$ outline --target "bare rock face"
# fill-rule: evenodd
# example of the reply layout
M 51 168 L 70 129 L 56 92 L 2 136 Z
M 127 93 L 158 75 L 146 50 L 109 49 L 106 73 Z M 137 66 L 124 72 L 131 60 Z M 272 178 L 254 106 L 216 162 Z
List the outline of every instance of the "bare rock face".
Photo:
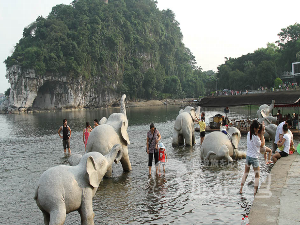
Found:
M 64 75 L 60 74 L 51 74 L 49 73 L 43 76 L 35 74 L 34 70 L 23 70 L 18 66 L 13 66 L 7 69 L 6 78 L 8 79 L 11 86 L 8 107 L 8 112 L 15 112 L 26 111 L 30 109 L 45 109 L 49 110 L 56 109 L 65 109 L 108 106 L 115 102 L 119 95 L 114 92 L 117 85 L 117 81 L 109 86 L 113 87 L 109 90 L 105 90 L 101 85 L 100 79 L 95 79 L 88 81 L 85 80 L 80 77 L 71 79 Z

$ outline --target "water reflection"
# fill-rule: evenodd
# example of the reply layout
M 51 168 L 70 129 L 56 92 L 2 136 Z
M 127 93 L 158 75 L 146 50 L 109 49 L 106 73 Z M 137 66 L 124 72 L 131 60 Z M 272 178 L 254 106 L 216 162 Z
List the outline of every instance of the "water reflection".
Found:
M 129 148 L 132 171 L 124 174 L 120 164 L 113 166 L 113 178 L 103 180 L 93 200 L 95 216 L 95 224 L 123 224 L 134 223 L 139 224 L 154 223 L 167 224 L 171 223 L 182 224 L 194 224 L 198 223 L 209 224 L 234 224 L 239 223 L 243 214 L 247 214 L 253 200 L 253 186 L 245 185 L 243 195 L 238 194 L 240 183 L 244 170 L 244 164 L 243 160 L 226 165 L 209 167 L 203 164 L 200 157 L 199 133 L 196 133 L 196 145 L 192 147 L 172 147 L 172 137 L 174 122 L 179 110 L 178 106 L 139 108 L 126 109 L 129 122 L 128 134 L 131 142 Z M 68 123 L 72 129 L 71 148 L 73 153 L 84 153 L 84 146 L 82 142 L 82 131 L 87 120 L 91 122 L 96 118 L 107 117 L 114 112 L 119 112 L 119 109 L 105 109 L 101 110 L 89 110 L 32 114 L 8 115 L 0 115 L 0 156 L 0 176 L 1 182 L 0 191 L 2 195 L 0 202 L 1 209 L 0 220 L 3 224 L 26 224 L 43 224 L 42 214 L 33 199 L 35 186 L 41 174 L 50 167 L 57 165 L 66 164 L 66 159 L 63 155 L 63 148 L 57 132 L 64 118 L 68 118 Z M 150 122 L 154 122 L 162 137 L 162 141 L 166 147 L 168 156 L 166 171 L 159 176 L 155 175 L 155 167 L 150 178 L 147 165 L 148 156 L 145 152 L 146 136 Z M 65 224 L 80 224 L 80 216 L 75 212 L 68 215 Z M 267 166 L 265 166 L 263 157 L 260 157 L 261 169 L 261 180 L 264 180 L 269 171 Z M 246 151 L 246 137 L 242 136 L 239 146 L 239 150 Z M 221 113 L 223 109 L 218 110 L 206 111 L 206 116 Z M 254 173 L 249 173 L 248 181 L 254 180 Z M 246 118 L 247 113 L 238 116 Z M 232 108 L 230 113 L 235 114 Z

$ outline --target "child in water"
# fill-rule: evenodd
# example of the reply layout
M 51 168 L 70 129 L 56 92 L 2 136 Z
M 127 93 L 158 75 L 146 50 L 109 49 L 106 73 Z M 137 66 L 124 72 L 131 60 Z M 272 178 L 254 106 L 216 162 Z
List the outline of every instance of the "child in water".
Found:
M 159 171 L 159 175 L 160 173 L 160 166 L 161 164 L 163 166 L 163 170 L 165 174 L 165 164 L 167 161 L 167 155 L 165 147 L 163 143 L 160 143 L 159 146 L 159 167 L 158 165 Z
M 206 125 L 205 122 L 205 118 L 203 117 L 201 117 L 201 121 L 199 121 L 200 131 L 201 144 L 200 142 L 201 146 L 204 140 L 205 134 Z

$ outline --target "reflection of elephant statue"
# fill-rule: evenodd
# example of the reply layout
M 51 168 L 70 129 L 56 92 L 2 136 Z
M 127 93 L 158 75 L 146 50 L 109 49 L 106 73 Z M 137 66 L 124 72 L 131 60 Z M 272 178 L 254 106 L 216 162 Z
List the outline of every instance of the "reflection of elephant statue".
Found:
M 261 123 L 264 121 L 265 125 L 267 126 L 269 124 L 276 123 L 277 119 L 277 118 L 272 116 L 272 109 L 274 108 L 275 100 L 272 100 L 272 102 L 270 106 L 269 106 L 266 104 L 261 105 L 258 110 L 257 112 L 258 118 L 258 122 Z
M 77 209 L 81 216 L 81 224 L 94 224 L 94 215 L 92 203 L 92 199 L 94 196 L 102 179 L 108 168 L 112 165 L 113 161 L 118 162 L 122 156 L 122 148 L 120 145 L 116 145 L 111 149 L 110 153 L 104 156 L 97 152 L 93 152 L 83 155 L 79 162 L 79 164 L 75 166 L 70 166 L 62 165 L 50 168 L 42 174 L 39 180 L 35 195 L 35 199 L 39 208 L 43 212 L 45 224 L 64 224 L 65 220 L 67 214 Z
M 246 158 L 246 152 L 244 152 L 238 151 L 238 145 L 241 137 L 241 133 L 238 129 L 234 127 L 230 127 L 227 131 L 228 135 L 224 134 L 224 133 L 219 131 L 215 131 L 206 135 L 206 136 L 202 144 L 201 153 L 201 157 L 203 160 L 214 161 L 218 161 L 225 160 L 230 162 L 234 159 L 239 159 Z
M 196 115 L 194 107 L 188 106 L 183 110 L 180 110 L 179 114 L 176 119 L 175 122 L 173 134 L 173 139 L 172 144 L 173 146 L 184 145 L 184 141 L 187 146 L 191 146 L 195 144 L 195 134 L 194 121 L 197 121 Z
M 128 148 L 127 146 L 130 144 L 129 137 L 127 131 L 128 126 L 128 122 L 126 114 L 125 101 L 126 96 L 125 93 L 122 97 L 120 102 L 121 106 L 120 113 L 112 113 L 107 120 L 104 116 L 99 123 L 100 125 L 93 129 L 89 136 L 86 148 L 86 152 L 99 152 L 106 155 L 112 147 L 116 144 L 120 144 L 123 149 L 123 155 L 120 161 L 122 165 L 124 171 L 131 171 L 131 164 L 129 159 Z M 112 169 L 111 167 L 107 170 L 106 177 L 112 177 Z

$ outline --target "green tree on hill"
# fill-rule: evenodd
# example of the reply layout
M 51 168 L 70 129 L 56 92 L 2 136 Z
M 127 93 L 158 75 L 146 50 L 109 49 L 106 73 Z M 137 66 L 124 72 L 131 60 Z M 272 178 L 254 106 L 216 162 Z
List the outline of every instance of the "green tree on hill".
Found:
M 17 44 L 12 55 L 7 57 L 5 61 L 7 67 L 18 65 L 25 69 L 34 69 L 37 75 L 42 76 L 49 72 L 57 76 L 66 75 L 71 79 L 76 79 L 81 76 L 88 81 L 100 78 L 102 87 L 115 92 L 125 92 L 129 98 L 157 98 L 164 92 L 176 96 L 180 93 L 190 93 L 195 96 L 194 91 L 199 91 L 203 85 L 202 81 L 196 81 L 197 85 L 189 87 L 183 83 L 191 79 L 195 65 L 195 59 L 190 50 L 186 48 L 182 42 L 183 35 L 174 14 L 171 10 L 158 10 L 155 0 L 110 0 L 108 4 L 98 0 L 75 0 L 69 5 L 55 5 L 47 18 L 39 17 L 30 25 L 24 29 L 23 36 Z M 110 85 L 118 81 L 115 89 Z
M 296 23 L 295 24 L 282 29 L 280 33 L 278 33 L 279 40 L 276 42 L 278 46 L 273 43 L 268 43 L 266 48 L 262 48 L 237 58 L 226 58 L 225 63 L 219 66 L 218 69 L 217 76 L 220 82 L 218 82 L 220 89 L 227 88 L 229 89 L 234 87 L 237 83 L 241 84 L 242 89 L 245 89 L 245 86 L 249 86 L 255 89 L 262 86 L 271 88 L 274 84 L 274 80 L 283 74 L 284 71 L 291 71 L 291 64 L 296 61 L 300 51 L 300 24 Z M 236 72 L 231 72 L 237 70 L 245 74 L 237 77 Z M 236 82 L 229 78 L 235 76 Z M 297 78 L 299 83 L 299 78 Z

